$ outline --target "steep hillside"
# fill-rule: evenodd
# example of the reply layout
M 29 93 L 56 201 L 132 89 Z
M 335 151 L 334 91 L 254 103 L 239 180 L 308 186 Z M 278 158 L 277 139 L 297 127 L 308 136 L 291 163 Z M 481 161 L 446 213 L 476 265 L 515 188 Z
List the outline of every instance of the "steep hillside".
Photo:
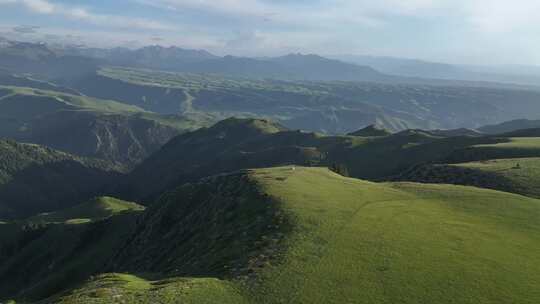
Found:
M 301 164 L 318 163 L 323 156 L 320 151 L 310 145 L 300 143 L 315 140 L 316 135 L 293 131 L 286 131 L 282 126 L 266 120 L 240 119 L 232 118 L 220 122 L 209 128 L 205 128 L 181 135 L 173 139 L 134 170 L 128 177 L 127 181 L 119 190 L 121 197 L 150 202 L 166 190 L 186 182 L 196 181 L 197 179 L 216 174 L 250 168 L 292 164 Z
M 138 163 L 159 149 L 164 144 L 183 131 L 163 124 L 153 120 L 146 119 L 136 115 L 129 116 L 116 114 L 104 115 L 100 113 L 81 111 L 58 111 L 40 117 L 32 121 L 30 136 L 19 138 L 26 141 L 46 145 L 67 152 L 82 156 L 98 158 L 125 165 L 129 168 Z
M 118 214 L 103 220 L 94 222 L 82 221 L 70 221 L 61 224 L 35 225 L 15 224 L 7 225 L 13 227 L 9 238 L 2 238 L 0 245 L 0 299 L 13 298 L 19 298 L 24 303 L 44 298 L 68 288 L 76 287 L 78 283 L 87 279 L 92 275 L 103 271 L 114 254 L 121 246 L 124 239 L 129 237 L 132 232 L 140 212 L 132 211 Z M 10 228 L 0 227 L 0 233 Z
M 68 292 L 59 294 L 45 302 L 60 303 L 109 303 L 123 300 L 133 303 L 152 303 L 166 301 L 177 303 L 454 303 L 535 303 L 540 300 L 535 290 L 540 278 L 540 244 L 539 231 L 540 201 L 516 195 L 467 187 L 402 183 L 392 184 L 377 184 L 343 177 L 321 168 L 283 167 L 257 170 L 220 176 L 181 187 L 163 197 L 160 202 L 149 209 L 137 225 L 136 233 L 117 254 L 110 270 L 160 272 L 154 275 L 114 274 L 98 276 Z
M 4 213 L 0 214 L 0 218 L 19 217 L 26 217 L 39 213 L 57 210 L 75 205 L 94 196 L 106 186 L 114 181 L 119 175 L 102 162 L 85 160 L 71 155 L 38 145 L 22 144 L 11 141 L 0 141 L 0 204 L 3 208 Z
M 147 112 L 139 108 L 117 102 L 36 89 L 13 87 L 0 87 L 0 137 L 11 138 L 16 140 L 46 145 L 53 148 L 81 156 L 99 158 L 130 167 L 139 162 L 158 149 L 171 138 L 186 130 L 196 128 L 205 121 L 199 122 L 197 117 L 190 118 L 168 115 L 159 115 Z
M 293 164 L 300 165 L 317 165 L 338 168 L 352 177 L 379 180 L 398 174 L 414 165 L 427 162 L 444 160 L 471 146 L 482 144 L 494 144 L 505 140 L 485 137 L 439 137 L 423 131 L 410 130 L 383 137 L 326 136 L 320 134 L 286 130 L 266 120 L 240 119 L 230 118 L 211 127 L 184 134 L 175 138 L 135 169 L 128 177 L 127 181 L 119 190 L 119 196 L 131 200 L 151 202 L 164 191 L 179 184 L 190 182 L 210 175 L 250 168 L 258 168 Z M 156 180 L 160 182 L 147 182 Z

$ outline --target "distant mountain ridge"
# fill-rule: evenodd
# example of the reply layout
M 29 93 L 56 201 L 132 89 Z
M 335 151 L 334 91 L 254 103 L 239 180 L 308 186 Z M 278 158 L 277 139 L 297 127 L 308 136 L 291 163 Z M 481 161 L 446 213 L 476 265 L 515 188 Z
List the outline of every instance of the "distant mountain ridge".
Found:
M 66 79 L 77 78 L 95 72 L 103 62 L 94 58 L 80 56 L 66 55 L 62 55 L 52 50 L 45 43 L 35 43 L 7 41 L 0 46 L 0 70 L 17 74 L 30 73 L 49 80 Z
M 193 50 L 176 47 L 162 47 L 157 45 L 153 45 L 134 50 L 123 48 L 104 49 L 72 47 L 58 50 L 61 54 L 89 57 L 104 60 L 115 65 L 137 67 L 151 68 L 167 70 L 171 70 L 181 69 L 184 65 L 218 58 L 220 58 L 204 50 Z
M 208 60 L 196 62 L 180 67 L 179 71 L 194 73 L 203 73 L 255 78 L 270 78 L 288 80 L 308 80 L 327 81 L 331 80 L 352 81 L 374 81 L 387 80 L 388 77 L 370 67 L 354 65 L 336 60 L 329 59 L 316 55 L 289 54 L 285 56 L 265 59 L 258 59 L 242 57 L 228 56 L 216 58 L 212 58 Z
M 0 67 L 13 72 L 35 72 L 44 73 L 53 78 L 59 78 L 60 69 L 70 64 L 72 66 L 78 61 L 86 66 L 84 70 L 95 70 L 102 65 L 112 65 L 139 68 L 159 69 L 179 72 L 202 73 L 208 73 L 240 77 L 269 78 L 296 80 L 310 80 L 375 81 L 388 80 L 386 76 L 369 67 L 351 64 L 315 55 L 292 54 L 280 57 L 262 59 L 228 56 L 220 57 L 203 50 L 193 50 L 174 47 L 164 47 L 155 45 L 133 50 L 125 48 L 102 49 L 79 47 L 50 47 L 43 43 L 33 43 L 9 41 L 0 46 Z M 86 74 L 70 70 L 71 77 Z
M 359 81 L 393 83 L 453 84 L 458 85 L 471 84 L 492 86 L 496 83 L 504 83 L 510 86 L 517 85 L 540 86 L 540 68 L 517 66 L 488 66 L 456 65 L 412 59 L 370 56 L 344 55 L 324 57 L 312 54 L 305 55 L 296 53 L 283 56 L 259 58 L 228 56 L 221 57 L 204 50 L 186 49 L 174 46 L 168 47 L 157 45 L 146 46 L 138 49 L 132 49 L 120 47 L 109 49 L 93 48 L 81 46 L 62 46 L 37 43 L 11 41 L 6 39 L 0 43 L 0 69 L 6 69 L 13 72 L 26 72 L 46 74 L 50 79 L 77 78 L 96 70 L 99 66 L 112 65 L 136 68 L 156 69 L 179 72 L 200 73 L 210 73 L 235 77 L 269 78 L 287 80 L 330 81 Z
M 540 120 L 519 119 L 517 120 L 513 120 L 505 122 L 499 124 L 489 125 L 478 128 L 478 131 L 488 134 L 499 134 L 508 133 L 520 130 L 540 128 Z
M 413 77 L 448 80 L 456 80 L 476 82 L 481 81 L 514 84 L 529 85 L 540 86 L 540 68 L 536 66 L 516 66 L 512 65 L 488 66 L 443 63 L 423 60 L 403 58 L 379 56 L 357 55 L 333 55 L 328 57 L 346 62 L 361 65 L 369 66 L 385 74 L 406 77 Z

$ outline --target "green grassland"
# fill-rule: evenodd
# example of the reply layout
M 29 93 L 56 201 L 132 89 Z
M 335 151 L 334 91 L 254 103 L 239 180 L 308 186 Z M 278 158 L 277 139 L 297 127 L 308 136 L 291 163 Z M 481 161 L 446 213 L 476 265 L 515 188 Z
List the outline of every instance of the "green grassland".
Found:
M 160 280 L 154 281 L 146 280 L 136 276 L 124 274 L 105 274 L 98 277 L 75 290 L 64 295 L 44 301 L 43 304 L 53 301 L 60 304 L 67 303 L 101 304 L 110 303 L 157 303 L 172 303 L 193 304 L 218 303 L 214 301 L 223 301 L 220 303 L 238 303 L 236 304 L 248 303 L 242 296 L 239 290 L 233 283 L 217 279 L 205 278 L 184 278 Z
M 61 103 L 66 105 L 88 110 L 112 113 L 122 113 L 145 112 L 144 110 L 138 107 L 110 100 L 102 100 L 90 97 L 74 95 L 54 91 L 50 91 L 31 88 L 18 87 L 0 86 L 2 93 L 0 97 L 0 103 L 5 103 L 13 101 L 21 96 L 30 97 L 36 97 L 32 100 L 40 100 L 47 101 L 50 97 Z
M 540 139 L 536 137 L 505 138 L 494 137 L 495 143 L 483 144 L 475 144 L 454 150 L 445 157 L 438 159 L 435 163 L 421 162 L 395 176 L 392 180 L 412 181 L 426 183 L 445 183 L 467 185 L 498 190 L 540 198 L 540 193 L 537 188 L 538 177 L 540 173 L 539 157 L 540 153 Z
M 499 159 L 477 162 L 464 163 L 454 165 L 464 168 L 468 168 L 495 175 L 510 181 L 514 192 L 538 198 L 540 198 L 540 190 L 538 186 L 540 183 L 540 158 L 517 158 L 513 159 Z
M 478 145 L 475 147 L 491 147 L 501 149 L 520 149 L 533 150 L 537 151 L 540 150 L 540 137 L 521 137 L 519 138 L 509 138 L 509 142 L 497 143 L 499 144 L 482 145 Z
M 511 137 L 509 138 L 499 137 L 497 142 L 493 143 L 473 145 L 464 149 L 457 151 L 448 158 L 449 163 L 455 163 L 485 160 L 496 159 L 517 158 L 540 157 L 540 138 L 536 137 Z M 497 139 L 497 137 L 493 137 L 493 139 Z
M 117 214 L 125 212 L 141 211 L 145 208 L 134 203 L 124 201 L 110 197 L 98 197 L 82 204 L 71 208 L 49 213 L 40 214 L 32 217 L 25 221 L 38 224 L 59 223 L 76 224 L 102 220 Z
M 143 246 L 182 238 L 184 223 L 190 223 L 197 242 L 212 242 L 212 256 L 222 255 L 218 264 L 206 264 L 208 254 L 198 260 L 172 244 L 168 245 L 171 250 L 156 256 L 149 250 L 138 255 L 138 270 L 147 270 L 160 263 L 154 260 L 147 264 L 141 258 L 155 256 L 164 265 L 173 260 L 187 267 L 178 271 L 171 269 L 160 274 L 170 278 L 162 289 L 155 284 L 165 279 L 110 274 L 90 281 L 67 293 L 58 296 L 53 303 L 127 303 L 178 303 L 475 303 L 539 303 L 540 294 L 536 292 L 540 279 L 540 200 L 489 190 L 460 186 L 405 183 L 373 183 L 344 177 L 322 168 L 281 167 L 246 171 L 243 176 L 220 176 L 188 187 L 192 195 L 186 200 L 186 189 L 164 197 L 161 205 L 150 208 L 132 245 Z M 222 252 L 242 244 L 245 235 L 264 246 L 253 251 L 250 247 L 235 253 Z M 251 256 L 241 270 L 222 267 L 243 259 L 235 255 L 243 253 Z M 239 216 L 248 215 L 252 222 L 228 220 L 227 211 Z M 248 224 L 262 223 L 274 228 L 266 232 Z M 224 214 L 209 227 L 205 216 Z M 189 278 L 188 267 L 192 274 L 197 274 L 198 280 L 175 278 L 180 274 Z M 120 254 L 120 258 L 130 264 L 128 256 Z M 180 248 L 194 243 L 179 243 Z M 222 258 L 234 259 L 228 263 Z M 199 221 L 199 228 L 192 226 Z

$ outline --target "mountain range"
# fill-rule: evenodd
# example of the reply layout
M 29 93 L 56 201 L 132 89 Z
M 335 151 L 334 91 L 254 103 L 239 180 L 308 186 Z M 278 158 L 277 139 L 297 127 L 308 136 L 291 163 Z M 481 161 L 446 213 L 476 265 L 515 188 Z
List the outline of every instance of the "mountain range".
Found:
M 514 66 L 487 66 L 457 65 L 402 58 L 350 55 L 335 55 L 324 57 L 313 54 L 289 54 L 284 56 L 255 58 L 228 56 L 216 56 L 204 50 L 193 50 L 176 47 L 148 46 L 139 49 L 117 48 L 108 49 L 90 48 L 78 46 L 62 46 L 4 40 L 0 49 L 0 69 L 6 69 L 13 72 L 28 72 L 45 74 L 49 77 L 59 78 L 63 75 L 78 77 L 94 70 L 99 66 L 106 65 L 153 69 L 193 73 L 208 73 L 238 77 L 246 77 L 262 79 L 269 78 L 285 80 L 342 81 L 364 81 L 390 83 L 442 84 L 474 82 L 490 82 L 532 86 L 539 86 L 540 70 L 536 67 Z M 70 69 L 75 66 L 79 69 Z
M 415 59 L 373 56 L 351 55 L 332 55 L 331 58 L 354 64 L 369 66 L 385 74 L 404 77 L 412 77 L 479 82 L 491 82 L 538 86 L 540 83 L 540 68 L 536 66 L 502 65 L 486 66 L 442 63 Z
M 462 67 L 421 62 L 372 58 L 367 66 L 314 55 L 294 54 L 272 58 L 219 57 L 205 51 L 151 46 L 136 50 L 65 47 L 0 40 L 0 303 L 44 304 L 173 303 L 209 304 L 350 303 L 475 303 L 539 303 L 540 261 L 540 90 L 534 86 L 454 79 Z

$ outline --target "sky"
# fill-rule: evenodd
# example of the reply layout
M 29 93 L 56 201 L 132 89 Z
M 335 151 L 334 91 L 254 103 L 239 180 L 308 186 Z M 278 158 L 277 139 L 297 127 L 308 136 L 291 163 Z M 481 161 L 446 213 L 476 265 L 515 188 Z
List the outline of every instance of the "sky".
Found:
M 315 53 L 325 55 L 368 55 L 413 58 L 450 63 L 477 64 L 515 64 L 540 65 L 540 20 L 537 16 L 540 11 L 540 0 L 361 0 L 91 0 L 0 0 L 0 36 L 18 40 L 43 40 L 48 42 L 103 47 L 127 46 L 133 48 L 155 44 L 208 50 L 218 55 L 259 56 L 272 56 L 290 53 Z

